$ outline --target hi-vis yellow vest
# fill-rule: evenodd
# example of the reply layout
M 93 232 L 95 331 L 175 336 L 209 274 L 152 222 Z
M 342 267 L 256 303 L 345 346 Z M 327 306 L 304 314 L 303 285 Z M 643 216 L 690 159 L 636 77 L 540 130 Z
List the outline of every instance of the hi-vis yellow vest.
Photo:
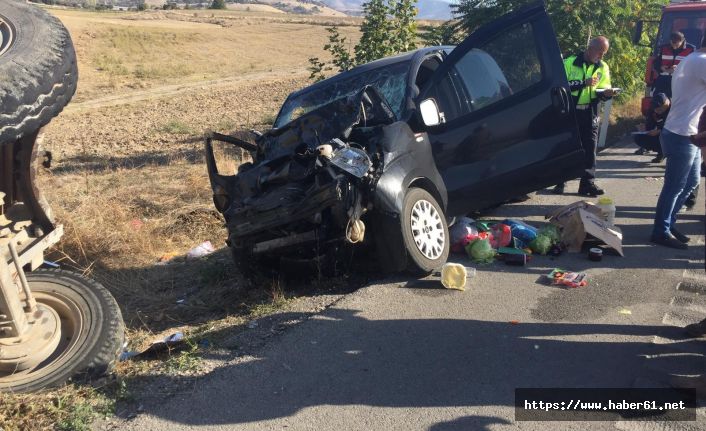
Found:
M 564 59 L 564 65 L 573 99 L 577 105 L 584 105 L 592 103 L 598 100 L 595 90 L 597 88 L 611 88 L 610 75 L 608 66 L 605 62 L 601 61 L 597 64 L 590 64 L 585 62 L 583 53 L 576 54 Z M 598 84 L 593 87 L 589 87 L 584 84 L 585 80 L 594 76 L 598 77 Z

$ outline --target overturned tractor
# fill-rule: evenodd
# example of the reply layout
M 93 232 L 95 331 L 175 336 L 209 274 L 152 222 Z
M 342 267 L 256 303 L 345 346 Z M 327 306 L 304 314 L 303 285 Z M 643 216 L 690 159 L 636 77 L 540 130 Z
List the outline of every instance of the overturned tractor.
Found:
M 80 275 L 63 270 L 43 268 L 45 250 L 60 240 L 64 229 L 53 220 L 51 211 L 35 184 L 42 127 L 61 111 L 74 94 L 78 78 L 75 53 L 69 34 L 58 20 L 37 7 L 15 0 L 4 0 L 0 7 L 0 391 L 27 392 L 62 384 L 70 379 L 93 380 L 103 375 L 112 368 L 123 340 L 124 327 L 120 311 L 114 299 L 103 286 Z

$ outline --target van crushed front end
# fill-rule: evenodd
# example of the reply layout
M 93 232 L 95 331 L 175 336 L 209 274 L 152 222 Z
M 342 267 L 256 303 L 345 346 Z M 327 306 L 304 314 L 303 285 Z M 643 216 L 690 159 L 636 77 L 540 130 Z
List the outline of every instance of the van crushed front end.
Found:
M 216 208 L 223 214 L 228 232 L 227 243 L 238 256 L 284 256 L 291 259 L 311 260 L 331 257 L 335 259 L 342 245 L 362 243 L 365 239 L 366 218 L 373 207 L 376 185 L 384 170 L 383 128 L 397 120 L 380 93 L 372 87 L 365 87 L 357 93 L 337 100 L 303 115 L 281 128 L 271 130 L 250 143 L 226 135 L 212 134 L 206 140 L 206 160 Z M 214 151 L 215 142 L 240 146 L 251 154 L 253 162 L 240 164 L 237 173 L 230 175 L 219 171 Z

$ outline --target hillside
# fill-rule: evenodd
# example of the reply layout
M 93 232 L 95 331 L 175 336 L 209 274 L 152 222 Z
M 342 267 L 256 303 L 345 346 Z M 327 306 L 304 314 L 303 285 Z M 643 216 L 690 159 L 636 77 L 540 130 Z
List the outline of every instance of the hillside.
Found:
M 432 19 L 447 20 L 451 18 L 450 0 L 418 0 L 417 6 L 419 10 L 418 19 Z M 350 15 L 357 15 L 361 13 L 363 4 L 366 0 L 321 0 L 330 7 L 339 11 L 342 11 Z
M 366 0 L 235 0 L 227 1 L 227 9 L 243 11 L 265 12 L 328 16 L 344 16 L 349 15 L 354 16 L 362 14 L 362 5 Z M 149 8 L 160 8 L 168 3 L 175 4 L 180 8 L 187 6 L 199 8 L 209 4 L 211 0 L 35 0 L 44 2 L 49 1 L 53 4 L 73 6 L 78 5 L 86 7 L 102 6 L 108 8 L 122 8 L 137 9 L 138 5 L 144 4 Z M 419 10 L 418 19 L 447 20 L 451 18 L 450 3 L 454 0 L 418 0 L 417 6 Z

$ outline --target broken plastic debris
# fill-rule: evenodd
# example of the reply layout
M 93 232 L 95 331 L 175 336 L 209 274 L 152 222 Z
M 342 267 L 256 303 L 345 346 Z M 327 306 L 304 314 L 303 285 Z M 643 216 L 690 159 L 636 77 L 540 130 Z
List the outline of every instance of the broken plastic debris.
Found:
M 517 320 L 511 320 L 509 323 L 513 325 L 518 325 L 520 322 Z
M 165 265 L 172 261 L 172 259 L 173 259 L 179 255 L 179 253 L 177 252 L 168 252 L 161 256 L 156 264 L 157 265 Z
M 177 332 L 160 340 L 156 340 L 151 343 L 149 347 L 141 352 L 129 351 L 123 351 L 120 355 L 120 360 L 123 361 L 132 358 L 145 358 L 157 355 L 162 352 L 174 349 L 184 344 L 185 339 L 182 332 Z
M 183 341 L 184 337 L 183 333 L 179 332 L 175 333 L 163 339 L 162 342 L 167 343 L 173 343 Z M 161 341 L 157 341 L 157 343 L 159 342 Z
M 130 221 L 130 225 L 133 230 L 138 230 L 142 228 L 144 224 L 144 223 L 142 220 L 138 219 L 134 219 Z
M 125 361 L 140 354 L 140 352 L 134 351 L 124 351 L 120 353 L 119 357 L 119 361 Z
M 186 258 L 189 259 L 194 259 L 202 257 L 207 255 L 215 251 L 215 249 L 210 241 L 206 241 L 193 248 L 187 253 Z
M 621 309 L 620 311 L 619 309 L 619 314 L 627 315 L 631 315 L 632 314 L 631 310 L 627 309 Z

